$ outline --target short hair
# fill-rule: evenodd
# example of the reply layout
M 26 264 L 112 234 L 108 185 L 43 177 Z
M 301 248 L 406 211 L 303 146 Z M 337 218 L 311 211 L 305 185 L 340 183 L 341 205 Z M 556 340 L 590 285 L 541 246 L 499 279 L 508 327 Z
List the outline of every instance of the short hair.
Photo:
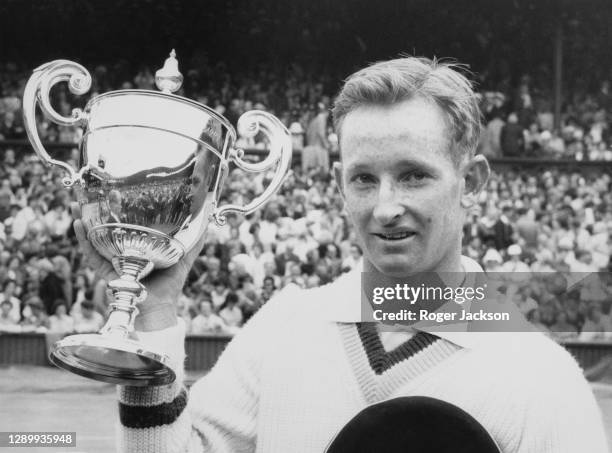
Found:
M 420 98 L 431 102 L 440 107 L 447 117 L 452 140 L 458 150 L 451 149 L 451 159 L 456 165 L 466 157 L 471 157 L 475 154 L 481 131 L 481 114 L 477 95 L 470 80 L 457 70 L 466 70 L 463 65 L 455 63 L 420 57 L 402 57 L 397 59 L 376 63 L 349 76 L 336 98 L 332 109 L 333 121 L 336 132 L 340 137 L 342 123 L 346 116 L 352 111 L 362 106 L 372 105 L 377 106 L 391 105 L 414 98 Z

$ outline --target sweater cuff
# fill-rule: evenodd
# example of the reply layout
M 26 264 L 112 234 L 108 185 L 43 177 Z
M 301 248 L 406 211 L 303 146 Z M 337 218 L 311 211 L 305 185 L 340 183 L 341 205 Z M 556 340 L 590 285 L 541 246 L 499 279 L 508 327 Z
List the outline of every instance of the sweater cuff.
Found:
M 151 428 L 172 424 L 179 418 L 186 406 L 187 402 L 187 392 L 184 387 L 175 398 L 168 402 L 152 405 L 131 405 L 120 402 L 119 407 L 120 422 L 124 427 L 140 429 Z
M 144 346 L 150 349 L 167 355 L 169 359 L 168 364 L 177 376 L 173 383 L 165 385 L 141 387 L 131 386 L 118 386 L 119 402 L 124 405 L 135 406 L 155 406 L 172 403 L 179 395 L 183 387 L 185 351 L 184 343 L 185 339 L 185 325 L 183 320 L 179 318 L 176 326 L 157 331 L 145 332 L 134 332 L 138 339 Z

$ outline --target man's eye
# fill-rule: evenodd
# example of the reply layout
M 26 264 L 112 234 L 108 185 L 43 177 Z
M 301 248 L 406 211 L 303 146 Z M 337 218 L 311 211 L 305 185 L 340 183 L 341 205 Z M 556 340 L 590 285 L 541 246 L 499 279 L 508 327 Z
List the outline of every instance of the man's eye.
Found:
M 418 171 L 414 171 L 406 174 L 402 176 L 402 181 L 404 181 L 410 183 L 416 183 L 421 182 L 426 179 L 429 175 L 427 173 Z
M 351 182 L 354 182 L 360 184 L 371 184 L 375 182 L 375 180 L 373 176 L 368 174 L 357 174 L 351 178 Z

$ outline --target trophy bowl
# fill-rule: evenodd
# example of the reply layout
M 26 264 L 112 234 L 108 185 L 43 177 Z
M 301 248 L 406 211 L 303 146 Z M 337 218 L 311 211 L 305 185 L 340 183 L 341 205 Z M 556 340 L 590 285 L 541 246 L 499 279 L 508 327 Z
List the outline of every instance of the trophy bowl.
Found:
M 89 242 L 103 257 L 111 262 L 120 278 L 107 283 L 113 297 L 107 322 L 99 333 L 68 336 L 53 345 L 49 357 L 55 365 L 86 377 L 124 385 L 159 385 L 174 382 L 175 374 L 169 364 L 169 358 L 161 351 L 151 350 L 139 341 L 134 325 L 139 303 L 146 303 L 146 289 L 140 281 L 153 270 L 166 268 L 175 264 L 197 244 L 211 220 L 223 226 L 228 212 L 247 214 L 259 208 L 276 193 L 285 178 L 291 159 L 291 136 L 279 119 L 268 113 L 256 110 L 243 113 L 238 122 L 239 133 L 247 136 L 262 133 L 269 143 L 269 154 L 262 162 L 253 163 L 243 160 L 243 151 L 234 148 L 237 136 L 236 130 L 224 117 L 208 107 L 172 93 L 180 88 L 182 77 L 173 51 L 163 67 L 156 75 L 156 85 L 162 91 L 122 90 L 101 94 L 91 99 L 83 110 L 74 109 L 71 117 L 60 116 L 51 106 L 50 91 L 56 83 L 67 82 L 72 94 L 85 94 L 91 86 L 91 77 L 84 67 L 68 60 L 56 60 L 35 69 L 25 88 L 23 105 L 24 121 L 30 142 L 43 163 L 61 167 L 67 174 L 63 181 L 66 186 L 74 188 Z M 83 136 L 79 144 L 80 162 L 76 169 L 65 162 L 53 159 L 46 151 L 37 133 L 36 122 L 37 105 L 47 118 L 61 125 L 73 125 L 83 128 Z M 260 172 L 275 168 L 274 176 L 263 193 L 244 206 L 235 205 L 217 206 L 222 185 L 231 163 L 247 172 Z

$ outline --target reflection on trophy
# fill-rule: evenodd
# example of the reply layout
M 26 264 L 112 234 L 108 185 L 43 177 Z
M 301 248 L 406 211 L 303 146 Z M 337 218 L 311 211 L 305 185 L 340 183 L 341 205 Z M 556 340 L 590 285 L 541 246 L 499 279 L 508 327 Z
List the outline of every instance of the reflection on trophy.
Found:
M 243 160 L 243 151 L 233 148 L 238 134 L 225 118 L 206 106 L 173 94 L 181 87 L 182 79 L 173 50 L 162 69 L 156 73 L 156 85 L 162 91 L 126 90 L 109 92 L 92 98 L 83 110 L 75 109 L 70 117 L 61 116 L 51 107 L 50 90 L 57 83 L 67 81 L 72 94 L 85 94 L 91 86 L 91 75 L 79 64 L 65 60 L 55 60 L 36 69 L 25 87 L 23 110 L 27 133 L 35 151 L 44 163 L 58 166 L 68 172 L 63 184 L 75 188 L 89 240 L 95 249 L 113 264 L 119 278 L 107 283 L 114 297 L 107 322 L 99 334 L 71 335 L 56 343 L 49 354 L 54 364 L 80 375 L 103 381 L 128 385 L 157 385 L 171 382 L 176 378 L 164 354 L 149 349 L 139 342 L 133 328 L 138 303 L 146 303 L 146 289 L 140 281 L 153 270 L 172 266 L 197 243 L 211 219 L 222 225 L 228 212 L 248 214 L 262 206 L 279 188 L 287 172 L 291 157 L 290 134 L 276 117 L 266 112 L 252 111 L 245 113 L 238 122 L 238 130 L 244 135 L 264 134 L 269 142 L 270 153 L 262 162 L 252 163 Z M 75 169 L 66 163 L 52 158 L 44 148 L 37 133 L 35 117 L 37 104 L 46 117 L 61 125 L 76 125 L 85 129 L 80 145 L 81 168 Z M 222 185 L 231 162 L 241 169 L 250 172 L 262 172 L 276 167 L 272 180 L 263 193 L 245 206 L 231 205 L 216 207 Z

